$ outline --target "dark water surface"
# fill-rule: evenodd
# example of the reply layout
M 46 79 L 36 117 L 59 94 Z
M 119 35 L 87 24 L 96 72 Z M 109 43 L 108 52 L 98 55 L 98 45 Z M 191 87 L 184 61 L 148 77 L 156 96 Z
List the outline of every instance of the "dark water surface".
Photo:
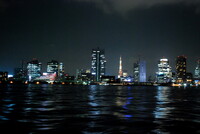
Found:
M 108 134 L 115 133 L 113 134 L 124 133 L 149 133 L 168 134 L 186 133 L 190 134 L 195 133 L 200 133 L 200 88 L 192 87 L 194 88 L 162 87 L 150 87 L 128 86 L 77 86 L 55 85 L 9 85 L 5 86 L 0 86 L 0 127 L 1 133 L 13 133 L 13 131 L 19 134 L 35 134 L 39 133 L 50 134 L 74 133 L 91 134 Z

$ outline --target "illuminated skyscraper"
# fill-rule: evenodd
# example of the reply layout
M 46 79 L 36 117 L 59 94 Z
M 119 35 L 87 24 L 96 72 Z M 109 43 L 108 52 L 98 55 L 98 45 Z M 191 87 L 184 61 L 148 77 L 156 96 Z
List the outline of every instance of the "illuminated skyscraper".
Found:
M 41 65 L 42 65 L 37 59 L 33 59 L 33 60 L 27 63 L 27 73 L 29 80 L 30 81 L 34 80 L 36 78 L 41 76 Z
M 139 82 L 146 82 L 146 62 L 144 61 L 140 61 L 139 64 Z
M 95 49 L 92 49 L 92 58 L 91 69 L 91 73 L 94 78 L 94 81 L 100 81 L 101 76 L 105 75 L 106 66 L 106 62 L 104 50 L 100 50 L 99 48 Z
M 139 63 L 137 62 L 133 64 L 133 76 L 134 82 L 139 82 Z
M 139 60 L 138 62 L 134 63 L 133 73 L 134 81 L 137 82 L 146 82 L 146 62 L 145 61 L 141 61 Z
M 158 65 L 158 71 L 156 77 L 157 75 L 157 82 L 160 83 L 166 83 L 171 82 L 172 78 L 172 70 L 169 64 L 169 63 L 168 59 L 164 58 L 162 59 L 160 59 Z
M 62 76 L 64 72 L 64 68 L 63 63 L 59 63 L 58 61 L 53 60 L 47 63 L 47 73 L 51 74 L 56 73 L 58 77 Z
M 122 59 L 120 55 L 119 67 L 119 71 L 118 78 L 119 78 L 123 77 L 122 64 Z
M 47 63 L 47 73 L 54 73 L 54 72 L 58 73 L 59 62 L 54 60 L 53 60 Z
M 59 64 L 58 76 L 60 77 L 64 75 L 64 65 L 61 61 Z
M 176 60 L 176 74 L 177 82 L 179 82 L 180 83 L 185 81 L 186 79 L 186 57 L 184 56 L 178 56 Z
M 197 65 L 195 69 L 195 76 L 194 77 L 198 79 L 200 79 L 200 57 L 197 61 Z

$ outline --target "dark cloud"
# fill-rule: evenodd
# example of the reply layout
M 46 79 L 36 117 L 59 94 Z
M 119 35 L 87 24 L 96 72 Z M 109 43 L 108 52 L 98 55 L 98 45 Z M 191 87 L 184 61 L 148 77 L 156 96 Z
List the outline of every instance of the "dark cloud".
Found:
M 0 11 L 4 11 L 8 5 L 7 5 L 5 1 L 1 0 L 0 1 Z
M 87 2 L 94 3 L 100 8 L 107 13 L 114 13 L 125 14 L 129 11 L 136 9 L 143 8 L 149 8 L 158 5 L 163 5 L 176 4 L 180 4 L 180 3 L 186 6 L 191 5 L 195 5 L 197 9 L 197 11 L 199 10 L 200 2 L 199 0 L 76 0 L 74 1 L 83 2 Z
M 45 69 L 46 63 L 52 59 L 58 60 L 64 63 L 66 72 L 73 74 L 79 68 L 90 69 L 91 51 L 94 48 L 99 47 L 105 50 L 107 61 L 107 73 L 111 75 L 118 75 L 119 57 L 121 55 L 123 59 L 123 68 L 132 74 L 133 63 L 137 60 L 139 55 L 147 61 L 147 73 L 154 75 L 157 70 L 157 63 L 160 57 L 164 56 L 170 60 L 170 65 L 174 67 L 176 56 L 184 54 L 188 56 L 188 70 L 193 71 L 196 63 L 194 61 L 199 56 L 200 42 L 200 29 L 199 25 L 200 21 L 200 14 L 197 14 L 200 1 L 190 0 L 114 0 L 0 0 L 0 7 L 4 8 L 6 12 L 1 16 L 0 27 L 1 31 L 0 34 L 1 38 L 0 43 L 3 51 L 0 54 L 0 71 L 5 70 L 12 72 L 14 67 L 19 67 L 21 59 L 28 61 L 35 57 L 43 63 Z M 129 19 L 124 19 L 121 15 L 125 15 Z

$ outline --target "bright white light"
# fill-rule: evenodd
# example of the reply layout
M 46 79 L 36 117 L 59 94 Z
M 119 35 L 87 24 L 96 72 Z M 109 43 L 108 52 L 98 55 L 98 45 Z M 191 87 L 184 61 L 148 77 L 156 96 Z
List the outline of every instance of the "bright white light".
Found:
M 44 72 L 43 75 L 44 76 L 48 75 L 48 73 Z
M 160 59 L 160 61 L 168 61 L 168 59 Z
M 8 78 L 13 77 L 13 75 L 8 75 Z
M 157 73 L 160 75 L 161 75 L 165 74 L 162 72 Z

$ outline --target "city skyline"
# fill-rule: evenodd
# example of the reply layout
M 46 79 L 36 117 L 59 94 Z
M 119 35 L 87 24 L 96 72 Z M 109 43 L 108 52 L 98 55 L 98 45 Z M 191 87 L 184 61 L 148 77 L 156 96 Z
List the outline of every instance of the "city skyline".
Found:
M 12 75 L 14 74 L 15 69 L 20 69 L 22 66 L 25 70 L 28 67 L 30 62 L 34 62 L 37 61 L 40 65 L 41 70 L 40 68 L 41 73 L 44 72 L 48 72 L 48 66 L 50 60 L 44 64 L 40 60 L 36 58 L 32 58 L 32 60 L 26 61 L 22 60 L 21 62 L 21 66 L 20 64 L 17 66 L 13 68 L 13 73 L 10 72 L 6 70 L 0 70 L 2 72 L 7 72 Z M 96 48 L 98 49 L 91 49 L 92 51 L 92 55 L 90 61 L 87 62 L 93 62 L 95 57 L 93 55 L 95 50 L 95 56 L 97 51 L 103 51 L 102 56 L 104 57 L 103 62 L 105 62 L 107 65 L 106 59 L 108 59 L 103 56 L 107 55 L 104 53 L 104 49 Z M 168 63 L 170 61 L 170 64 L 171 72 L 176 73 L 177 71 L 176 67 L 171 67 L 171 64 L 176 64 L 177 60 L 176 62 L 177 59 L 174 60 L 174 63 L 172 63 L 169 59 L 163 56 L 162 58 L 158 59 L 157 58 L 157 62 L 164 59 L 164 60 L 166 59 Z M 74 74 L 67 71 L 69 70 L 65 70 L 65 73 L 75 76 L 77 72 L 76 73 L 77 69 L 90 70 L 92 75 L 93 66 L 94 67 L 92 63 L 91 65 L 85 68 L 77 68 L 73 70 L 76 70 Z M 199 62 L 200 58 L 198 58 L 195 63 L 194 69 L 190 72 L 191 71 L 185 71 L 188 73 L 192 73 L 195 77 L 195 73 L 199 73 L 196 71 L 198 66 L 199 66 Z M 130 71 L 129 69 L 128 71 L 123 68 L 123 71 L 127 72 L 131 72 L 127 74 L 129 75 L 127 76 L 133 76 L 134 78 L 134 72 L 135 64 L 139 61 L 135 61 L 135 63 L 133 63 L 133 66 Z M 153 77 L 156 77 L 157 74 L 159 69 L 157 66 L 159 65 L 157 64 L 155 64 L 155 68 L 156 72 L 154 72 Z M 114 76 L 119 77 L 119 64 L 118 66 L 118 70 L 117 74 L 111 74 L 111 76 Z M 145 63 L 142 64 L 145 64 L 145 73 L 145 75 L 147 71 L 148 73 L 148 67 L 146 70 L 146 67 L 146 60 L 141 61 Z M 106 75 L 110 75 L 104 70 L 102 74 Z M 176 58 L 182 57 L 186 57 L 187 60 L 187 57 L 183 55 L 179 55 L 181 56 L 177 56 Z M 58 62 L 57 60 L 53 59 L 51 59 L 51 62 Z M 145 76 L 148 80 L 148 77 L 152 77 L 152 75 L 147 75 L 149 76 Z M 121 64 L 121 59 L 122 57 L 120 54 L 120 62 Z M 107 70 L 108 68 L 104 66 L 103 68 Z M 189 66 L 188 63 L 185 66 L 185 67 Z M 122 63 L 121 65 L 121 69 L 123 67 Z M 63 66 L 62 60 L 61 62 L 62 66 Z M 140 62 L 140 57 L 139 60 Z M 188 62 L 188 60 L 186 61 Z
M 34 57 L 44 63 L 52 59 L 62 61 L 65 66 L 65 70 L 74 76 L 77 68 L 90 68 L 90 49 L 99 47 L 105 49 L 107 64 L 107 75 L 118 75 L 119 54 L 123 56 L 123 69 L 128 70 L 129 75 L 132 73 L 133 63 L 137 61 L 138 57 L 142 57 L 146 61 L 147 67 L 147 76 L 154 75 L 157 70 L 157 61 L 163 56 L 168 59 L 173 71 L 175 68 L 175 60 L 178 55 L 186 55 L 188 58 L 187 71 L 193 73 L 196 66 L 196 61 L 199 57 L 200 41 L 200 27 L 198 26 L 200 22 L 200 2 L 194 0 L 188 1 L 184 0 L 176 1 L 167 0 L 161 1 L 156 0 L 142 1 L 137 0 L 129 1 L 131 0 L 118 1 L 108 0 L 108 2 L 100 1 L 75 0 L 73 1 L 69 0 L 47 1 L 42 0 L 28 1 L 23 0 L 17 1 L 12 1 L 0 0 L 0 14 L 1 18 L 0 25 L 1 33 L 1 38 L 0 42 L 2 51 L 0 54 L 0 70 L 3 71 L 13 72 L 14 68 L 20 66 L 21 60 L 28 61 Z

